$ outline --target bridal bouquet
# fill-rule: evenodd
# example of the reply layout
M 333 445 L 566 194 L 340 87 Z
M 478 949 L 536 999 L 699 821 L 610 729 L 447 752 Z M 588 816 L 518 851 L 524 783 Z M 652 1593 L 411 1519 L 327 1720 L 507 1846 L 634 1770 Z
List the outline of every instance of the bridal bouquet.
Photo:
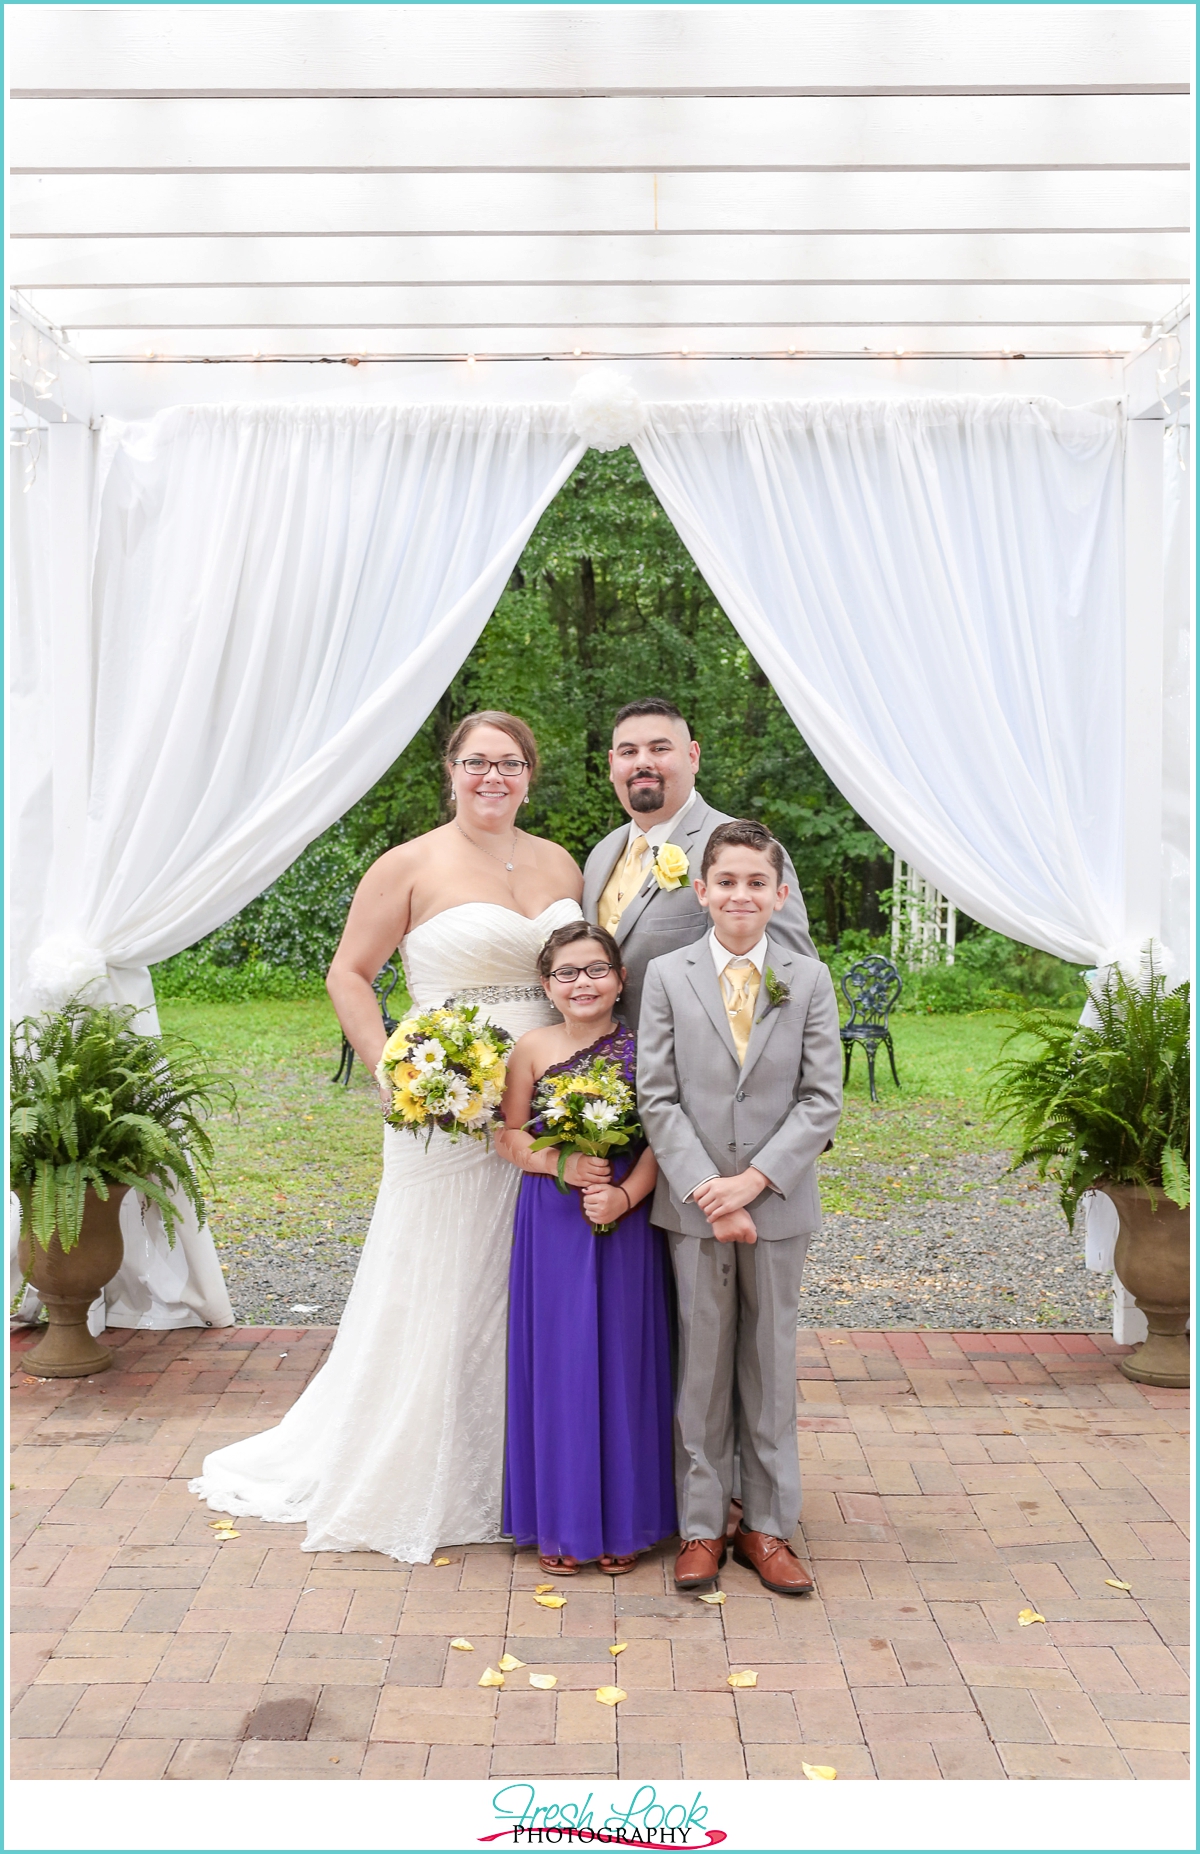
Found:
M 635 1092 L 621 1061 L 597 1056 L 585 1067 L 544 1075 L 537 1085 L 533 1099 L 534 1114 L 525 1128 L 535 1135 L 531 1151 L 559 1147 L 557 1184 L 564 1193 L 571 1189 L 564 1180 L 565 1161 L 574 1152 L 603 1158 L 643 1135 L 637 1113 Z M 615 1224 L 595 1225 L 597 1233 L 609 1233 Z
M 491 1127 L 498 1122 L 506 1080 L 506 1064 L 514 1039 L 497 1025 L 477 1021 L 479 1007 L 446 1005 L 403 1021 L 388 1040 L 375 1073 L 378 1082 L 392 1090 L 392 1108 L 384 1117 L 392 1127 L 425 1133 L 427 1146 L 436 1128 L 447 1133 L 454 1142 L 463 1135 L 488 1142 Z

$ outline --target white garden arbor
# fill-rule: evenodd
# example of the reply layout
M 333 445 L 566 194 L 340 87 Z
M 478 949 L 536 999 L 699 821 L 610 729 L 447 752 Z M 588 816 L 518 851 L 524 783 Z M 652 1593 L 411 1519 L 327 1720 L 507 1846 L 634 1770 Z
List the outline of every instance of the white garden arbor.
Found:
M 639 458 L 710 581 L 829 770 L 883 836 L 972 914 L 1074 957 L 1101 958 L 1158 936 L 1185 969 L 1190 945 L 1189 402 L 1193 11 L 1179 6 L 28 6 L 8 10 L 12 400 L 14 1003 L 23 1009 L 53 966 L 98 957 L 116 994 L 149 1002 L 142 967 L 196 938 L 259 889 L 395 756 L 472 644 L 530 527 L 583 448 L 571 393 L 601 368 L 625 379 Z M 871 609 L 885 644 L 901 606 L 913 648 L 894 664 L 932 688 L 938 656 L 919 628 L 942 597 L 996 709 L 994 753 L 1018 758 L 1021 703 L 980 655 L 1009 624 L 1008 668 L 1040 715 L 1039 773 L 975 845 L 882 692 L 863 711 L 845 640 Z M 329 589 L 329 559 L 302 553 L 333 508 L 350 535 L 367 483 L 382 528 L 359 540 L 356 603 Z M 225 655 L 197 675 L 214 562 L 229 557 L 237 517 L 240 584 L 226 589 Z M 936 479 L 939 512 L 908 566 L 904 532 L 868 547 L 867 481 L 889 521 L 916 532 Z M 427 484 L 404 541 L 394 476 L 369 464 L 381 445 Z M 273 681 L 243 637 L 257 584 L 271 590 Z M 424 545 L 467 522 L 481 498 L 490 526 L 471 563 Z M 307 563 L 290 604 L 266 558 L 268 529 Z M 224 754 L 245 789 L 216 830 L 210 774 Z M 213 1289 L 183 1287 L 168 1323 L 211 1317 Z M 869 454 L 910 475 L 913 500 L 900 512 Z M 1041 861 L 1049 900 L 1012 900 L 1025 865 Z M 834 554 L 828 536 L 847 483 L 861 502 Z M 138 808 L 157 783 L 170 797 L 154 835 Z M 471 494 L 445 487 L 468 450 L 475 459 Z M 300 704 L 307 758 L 281 737 Z M 1069 454 L 1073 487 L 1042 492 Z M 1008 569 L 1032 533 L 1044 558 Z M 185 543 L 166 523 L 196 513 Z M 212 484 L 229 469 L 219 523 Z M 1049 639 L 1068 606 L 1077 628 Z

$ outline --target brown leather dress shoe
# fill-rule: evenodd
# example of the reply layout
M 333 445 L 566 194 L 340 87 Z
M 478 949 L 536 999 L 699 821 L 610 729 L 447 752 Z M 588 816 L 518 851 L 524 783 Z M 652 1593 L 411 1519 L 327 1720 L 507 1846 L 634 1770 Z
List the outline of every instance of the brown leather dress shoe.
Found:
M 744 1525 L 739 1527 L 733 1541 L 733 1557 L 736 1562 L 755 1572 L 768 1590 L 781 1595 L 801 1596 L 811 1594 L 814 1588 L 813 1580 L 785 1540 L 771 1535 L 746 1529 Z
M 698 1593 L 708 1591 L 716 1587 L 717 1575 L 726 1558 L 726 1544 L 724 1539 L 699 1539 L 683 1541 L 675 1563 L 674 1574 L 675 1588 L 680 1591 Z

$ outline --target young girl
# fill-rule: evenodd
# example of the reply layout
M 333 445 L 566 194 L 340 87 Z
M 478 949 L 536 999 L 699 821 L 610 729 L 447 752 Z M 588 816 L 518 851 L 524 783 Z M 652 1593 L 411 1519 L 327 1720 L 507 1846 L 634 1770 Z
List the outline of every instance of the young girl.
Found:
M 554 930 L 540 954 L 539 969 L 547 995 L 563 1016 L 562 1024 L 531 1031 L 518 1040 L 510 1058 L 498 1149 L 524 1172 L 517 1204 L 510 1277 L 506 1477 L 503 1526 L 521 1548 L 536 1545 L 543 1570 L 569 1576 L 590 1560 L 612 1576 L 632 1570 L 638 1553 L 674 1532 L 676 1523 L 672 1465 L 672 1396 L 668 1317 L 669 1265 L 663 1237 L 649 1222 L 649 1200 L 658 1173 L 654 1158 L 640 1141 L 617 1151 L 611 1160 L 571 1153 L 563 1172 L 569 1195 L 557 1187 L 558 1148 L 533 1152 L 534 1137 L 523 1128 L 536 1111 L 535 1091 L 542 1078 L 586 1069 L 598 1056 L 619 1063 L 631 1087 L 635 1072 L 635 1038 L 612 1014 L 624 977 L 618 946 L 608 933 L 581 920 Z M 616 1224 L 608 1234 L 594 1226 Z

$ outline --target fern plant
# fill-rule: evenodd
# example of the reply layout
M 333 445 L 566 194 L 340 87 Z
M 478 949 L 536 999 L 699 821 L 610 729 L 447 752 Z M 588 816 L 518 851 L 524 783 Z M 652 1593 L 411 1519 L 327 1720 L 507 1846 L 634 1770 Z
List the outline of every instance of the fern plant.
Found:
M 169 1242 L 173 1243 L 178 1213 L 170 1191 L 179 1190 L 203 1218 L 203 1186 L 214 1152 L 204 1123 L 218 1103 L 234 1108 L 233 1086 L 210 1070 L 200 1050 L 179 1040 L 138 1034 L 132 1027 L 137 1008 L 89 1005 L 76 996 L 59 1011 L 25 1019 L 14 1026 L 10 1044 L 11 1137 L 10 1184 L 21 1200 L 23 1222 L 43 1249 L 48 1249 L 56 1231 L 64 1253 L 79 1241 L 88 1185 L 106 1200 L 112 1185 L 133 1187 L 160 1207 Z
M 1034 1054 L 1010 1056 L 999 1061 L 989 1103 L 1005 1125 L 1015 1128 L 1021 1147 L 1012 1169 L 1035 1162 L 1041 1178 L 1051 1177 L 1059 1186 L 1060 1202 L 1072 1229 L 1081 1195 L 1104 1182 L 1139 1185 L 1185 1208 L 1190 1200 L 1190 1067 L 1189 986 L 1185 983 L 1170 989 L 1148 955 L 1141 978 L 1132 982 L 1115 966 L 1101 983 L 1088 987 L 1095 1021 L 1072 1025 L 1048 1009 L 1024 1011 L 1011 1020 L 1011 1037 L 1030 1036 L 1041 1046 Z

